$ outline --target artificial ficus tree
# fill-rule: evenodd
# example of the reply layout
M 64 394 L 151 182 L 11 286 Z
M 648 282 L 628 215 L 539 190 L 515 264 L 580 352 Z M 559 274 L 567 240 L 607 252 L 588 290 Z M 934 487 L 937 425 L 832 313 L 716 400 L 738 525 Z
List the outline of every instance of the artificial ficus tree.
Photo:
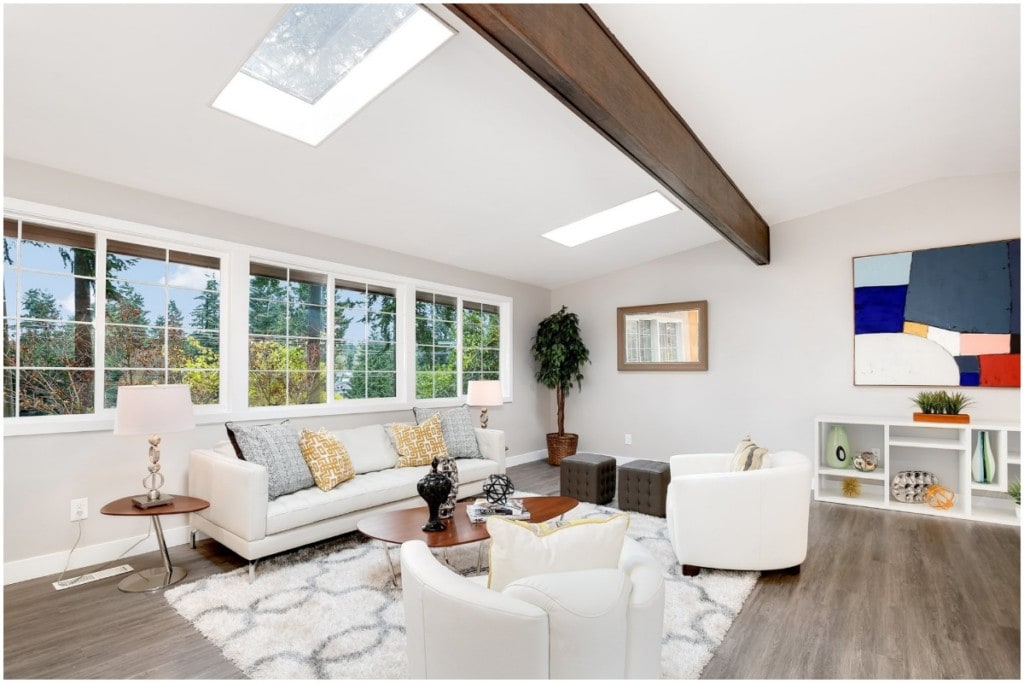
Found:
M 583 379 L 582 366 L 589 362 L 589 352 L 583 342 L 580 331 L 578 315 L 569 311 L 564 304 L 559 311 L 550 315 L 539 323 L 532 349 L 534 359 L 539 365 L 535 376 L 537 381 L 556 392 L 558 436 L 564 435 L 564 407 L 566 394 L 575 387 L 580 388 Z

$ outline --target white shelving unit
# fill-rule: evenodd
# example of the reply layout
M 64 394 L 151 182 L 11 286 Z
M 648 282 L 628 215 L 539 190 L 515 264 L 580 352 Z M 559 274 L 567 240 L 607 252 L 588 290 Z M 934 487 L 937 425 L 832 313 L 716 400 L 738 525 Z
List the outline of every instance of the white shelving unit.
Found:
M 1009 482 L 1021 478 L 1021 432 L 1019 424 L 947 424 L 916 422 L 909 418 L 822 415 L 815 420 L 814 496 L 819 501 L 1020 526 L 1013 504 L 1006 492 Z M 922 470 L 934 473 L 941 484 L 955 492 L 955 503 L 951 509 L 941 510 L 926 504 L 909 504 L 894 500 L 890 491 L 892 477 L 902 470 Z M 853 468 L 833 468 L 825 465 L 824 455 L 829 431 L 834 424 L 846 429 L 850 444 L 850 463 L 860 453 L 874 450 L 878 455 L 878 466 L 873 472 L 861 472 Z M 990 483 L 976 483 L 971 479 L 971 457 L 981 431 L 988 431 L 996 468 L 996 479 Z M 843 496 L 842 487 L 845 478 L 860 480 L 862 493 L 857 497 Z

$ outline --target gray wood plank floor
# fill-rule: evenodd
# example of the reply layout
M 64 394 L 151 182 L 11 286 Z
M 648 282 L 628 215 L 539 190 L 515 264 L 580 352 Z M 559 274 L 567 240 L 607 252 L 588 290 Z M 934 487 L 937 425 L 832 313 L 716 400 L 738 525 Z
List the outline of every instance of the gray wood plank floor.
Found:
M 981 679 L 1020 679 L 1020 533 L 1016 528 L 812 502 L 809 555 L 799 576 L 763 575 L 702 677 L 709 679 L 866 678 Z M 53 576 L 4 587 L 4 677 L 14 678 L 242 678 L 242 673 L 156 594 L 124 594 L 115 587 L 122 576 L 58 592 L 50 586 Z M 189 569 L 186 581 L 244 566 L 244 561 L 209 539 L 194 550 L 181 546 L 170 549 L 173 562 Z M 511 468 L 509 474 L 519 490 L 557 495 L 559 470 L 541 461 Z M 130 558 L 136 568 L 159 565 L 157 553 Z

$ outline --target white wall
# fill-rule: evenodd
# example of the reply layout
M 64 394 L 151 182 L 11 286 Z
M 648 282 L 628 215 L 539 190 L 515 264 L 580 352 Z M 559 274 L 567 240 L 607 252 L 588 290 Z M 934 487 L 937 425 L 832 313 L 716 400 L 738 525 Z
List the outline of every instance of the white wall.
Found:
M 771 265 L 757 267 L 727 243 L 717 243 L 552 292 L 552 311 L 564 304 L 580 315 L 583 334 L 592 356 L 581 391 L 567 398 L 567 430 L 580 433 L 580 450 L 659 460 L 683 452 L 730 451 L 747 434 L 769 448 L 790 448 L 813 454 L 813 417 L 820 412 L 909 416 L 913 409 L 909 399 L 920 389 L 911 387 L 855 387 L 853 381 L 852 257 L 903 250 L 953 245 L 1020 236 L 1019 179 L 1018 175 L 937 180 L 771 227 Z M 705 299 L 709 301 L 709 372 L 617 372 L 616 363 L 615 307 Z M 968 411 L 978 419 L 1020 419 L 1020 389 L 967 388 L 976 403 Z M 625 433 L 632 433 L 632 446 L 623 445 Z
M 548 392 L 534 381 L 529 346 L 537 322 L 549 312 L 550 300 L 548 290 L 407 256 L 122 187 L 7 158 L 4 163 L 4 196 L 278 250 L 285 243 L 287 252 L 512 297 L 513 301 L 513 403 L 490 409 L 490 426 L 505 430 L 510 456 L 543 449 L 549 414 Z M 118 436 L 107 431 L 28 436 L 4 436 L 4 547 L 5 583 L 61 570 L 75 538 L 75 526 L 69 522 L 69 500 L 81 497 L 89 498 L 89 518 L 83 525 L 82 551 L 76 551 L 73 567 L 114 558 L 147 531 L 148 519 L 100 516 L 99 510 L 106 502 L 141 491 L 141 479 L 145 472 L 146 440 Z M 187 491 L 187 453 L 191 448 L 210 445 L 225 437 L 223 425 L 202 425 L 193 432 L 163 436 L 161 468 L 167 479 L 164 489 L 170 493 Z M 338 428 L 378 422 L 413 419 L 410 411 L 293 420 L 299 426 Z M 187 519 L 183 516 L 162 520 L 170 543 L 184 543 Z M 155 549 L 153 540 L 137 549 Z

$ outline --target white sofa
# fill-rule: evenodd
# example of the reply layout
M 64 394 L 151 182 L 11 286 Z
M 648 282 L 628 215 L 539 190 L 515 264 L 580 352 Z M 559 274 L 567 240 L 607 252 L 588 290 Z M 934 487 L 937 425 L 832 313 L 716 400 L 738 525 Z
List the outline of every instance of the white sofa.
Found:
M 239 459 L 230 443 L 225 441 L 213 448 L 192 450 L 189 456 L 189 494 L 210 501 L 210 507 L 190 515 L 193 544 L 196 531 L 204 533 L 250 561 L 250 576 L 254 575 L 255 561 L 260 558 L 353 531 L 362 517 L 375 512 L 425 505 L 417 493 L 416 483 L 430 470 L 429 466 L 384 469 L 360 474 L 328 491 L 323 491 L 315 486 L 268 500 L 268 476 L 265 466 Z M 505 472 L 505 435 L 503 431 L 477 428 L 475 432 L 482 458 L 457 459 L 460 498 L 479 495 L 487 476 Z
M 626 537 L 616 569 L 595 569 L 539 574 L 514 581 L 499 592 L 486 587 L 486 576 L 474 578 L 460 576 L 438 562 L 422 540 L 402 544 L 401 557 L 409 679 L 655 679 L 660 677 L 664 606 L 664 568 L 636 541 Z
M 796 574 L 807 553 L 811 474 L 811 463 L 805 455 L 792 451 L 769 452 L 767 466 L 757 471 L 730 472 L 731 453 L 675 455 L 670 458 L 671 478 L 667 493 L 666 514 L 668 536 L 685 575 L 696 575 L 701 567 L 734 570 L 767 570 L 786 569 Z

